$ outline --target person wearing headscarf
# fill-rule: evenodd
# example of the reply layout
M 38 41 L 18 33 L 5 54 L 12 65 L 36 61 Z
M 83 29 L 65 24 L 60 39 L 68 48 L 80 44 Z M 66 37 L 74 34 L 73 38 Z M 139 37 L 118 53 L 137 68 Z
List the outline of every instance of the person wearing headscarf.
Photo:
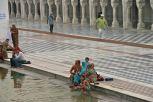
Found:
M 17 29 L 15 25 L 12 25 L 11 30 L 12 37 L 13 45 L 14 49 L 15 48 L 19 46 L 19 42 L 18 33 L 18 27 Z
M 7 59 L 8 57 L 7 50 L 8 48 L 13 49 L 13 47 L 9 45 L 9 39 L 7 39 L 3 42 L 2 43 L 2 52 L 4 59 Z
M 71 73 L 70 77 L 70 81 L 71 80 L 73 84 L 78 85 L 80 82 L 80 78 L 79 73 L 81 69 L 80 60 L 76 60 L 75 63 L 70 70 L 70 75 Z

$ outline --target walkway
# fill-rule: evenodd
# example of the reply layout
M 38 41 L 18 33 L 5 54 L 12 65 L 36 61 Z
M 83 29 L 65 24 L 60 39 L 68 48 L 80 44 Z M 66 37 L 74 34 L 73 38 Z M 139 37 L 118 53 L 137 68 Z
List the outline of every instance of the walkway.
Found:
M 134 30 L 130 30 L 116 29 L 117 30 L 113 29 L 109 29 L 106 33 L 108 33 L 102 36 L 102 38 L 106 39 L 110 39 L 119 41 L 130 42 L 142 44 L 146 44 L 151 45 L 153 44 L 153 32 L 149 30 L 148 31 L 146 30 L 138 31 Z M 55 24 L 54 31 L 55 32 L 67 34 L 78 35 L 84 36 L 95 37 L 99 38 L 99 35 L 95 27 L 83 26 L 79 25 L 65 24 Z M 14 23 L 18 26 L 17 27 L 21 28 L 34 29 L 44 31 L 49 31 L 49 26 L 47 24 L 43 24 L 31 22 L 24 21 L 18 20 L 10 20 L 10 23 Z

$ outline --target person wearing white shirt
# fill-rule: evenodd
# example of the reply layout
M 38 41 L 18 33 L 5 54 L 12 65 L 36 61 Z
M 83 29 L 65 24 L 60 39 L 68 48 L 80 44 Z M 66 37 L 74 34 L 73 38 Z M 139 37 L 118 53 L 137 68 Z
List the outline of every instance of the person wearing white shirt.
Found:
M 19 61 L 25 61 L 25 58 L 23 52 L 19 51 L 15 54 L 15 59 Z
M 13 67 L 20 68 L 22 64 L 26 62 L 23 52 L 22 52 L 18 50 L 16 50 L 13 54 L 13 58 L 12 56 L 10 63 L 11 61 L 11 67 Z

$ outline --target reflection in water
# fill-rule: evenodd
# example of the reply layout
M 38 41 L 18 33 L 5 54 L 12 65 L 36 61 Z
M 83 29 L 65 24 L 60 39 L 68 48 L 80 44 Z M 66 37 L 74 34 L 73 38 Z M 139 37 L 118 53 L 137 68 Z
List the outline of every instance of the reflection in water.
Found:
M 88 95 L 84 95 L 79 91 L 74 91 L 70 90 L 68 83 L 65 82 L 54 78 L 55 77 L 50 77 L 42 75 L 35 73 L 29 72 L 33 74 L 31 75 L 37 75 L 32 77 L 27 75 L 9 70 L 0 68 L 0 78 L 4 81 L 0 81 L 0 102 L 128 102 L 130 101 L 125 101 L 122 99 L 111 96 L 93 91 Z
M 72 99 L 74 102 L 98 102 L 98 98 L 96 98 L 94 97 L 90 94 L 90 95 L 84 95 L 84 94 L 81 94 L 81 92 L 78 92 L 78 95 L 72 95 Z M 79 94 L 80 93 L 80 94 Z
M 0 79 L 3 80 L 4 80 L 8 72 L 8 70 L 3 68 L 0 68 Z
M 14 84 L 14 88 L 21 88 L 21 87 L 23 83 L 24 77 L 25 79 L 25 74 L 20 73 L 13 71 L 11 71 L 11 75 L 13 78 Z

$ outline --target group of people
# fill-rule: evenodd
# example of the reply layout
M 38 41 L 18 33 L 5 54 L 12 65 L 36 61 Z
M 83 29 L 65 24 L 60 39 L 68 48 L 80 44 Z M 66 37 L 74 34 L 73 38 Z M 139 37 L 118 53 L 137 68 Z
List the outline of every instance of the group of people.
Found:
M 0 59 L 3 60 L 8 58 L 7 50 L 9 49 L 12 50 L 16 48 L 17 48 L 19 43 L 17 42 L 19 42 L 18 39 L 18 30 L 15 25 L 11 25 L 13 26 L 9 28 L 11 29 L 7 32 L 6 39 L 6 40 L 2 42 L 0 42 Z
M 0 42 L 0 58 L 3 62 L 5 60 L 3 59 L 8 59 L 8 55 L 7 51 L 10 50 L 12 51 L 12 58 L 10 60 L 11 64 L 11 68 L 12 67 L 20 68 L 22 64 L 23 63 L 27 63 L 27 61 L 26 61 L 23 53 L 19 47 L 18 31 L 18 27 L 17 29 L 15 25 L 11 25 L 13 26 L 11 27 L 9 32 L 7 33 L 6 40 L 2 42 Z M 28 63 L 30 63 L 29 60 Z
M 73 89 L 81 89 L 82 93 L 87 94 L 85 93 L 89 92 L 91 87 L 90 84 L 91 83 L 97 84 L 96 81 L 102 81 L 104 80 L 103 77 L 98 74 L 97 73 L 94 67 L 94 64 L 89 62 L 89 58 L 87 57 L 84 59 L 86 60 L 81 63 L 80 60 L 76 60 L 75 63 L 70 70 L 70 78 L 72 85 L 70 87 Z

